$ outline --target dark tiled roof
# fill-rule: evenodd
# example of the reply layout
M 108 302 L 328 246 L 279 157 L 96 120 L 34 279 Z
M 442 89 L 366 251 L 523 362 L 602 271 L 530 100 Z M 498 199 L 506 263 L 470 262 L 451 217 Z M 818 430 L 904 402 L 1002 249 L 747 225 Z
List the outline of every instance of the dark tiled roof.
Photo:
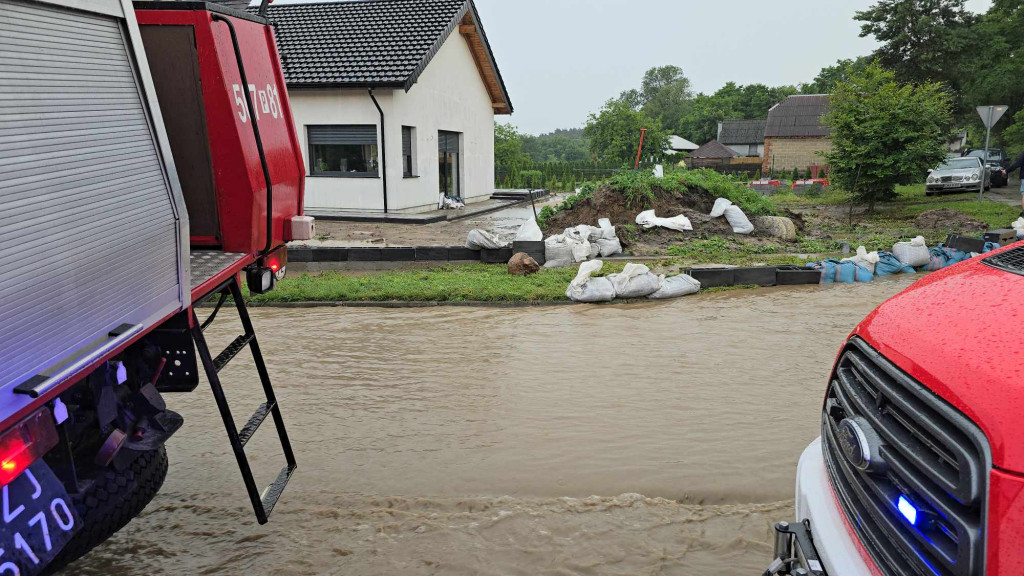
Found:
M 703 145 L 696 150 L 690 153 L 689 157 L 694 158 L 729 158 L 738 157 L 737 153 L 715 140 L 713 140 Z
M 471 7 L 469 0 L 364 0 L 358 1 L 271 5 L 267 15 L 276 27 L 276 36 L 288 85 L 302 87 L 410 87 Z
M 718 138 L 719 142 L 725 145 L 740 145 L 763 144 L 767 119 L 754 119 L 752 120 L 726 120 L 722 121 L 721 131 Z
M 797 95 L 788 97 L 769 111 L 765 133 L 765 137 L 826 137 L 830 135 L 830 129 L 823 124 L 821 118 L 827 111 L 829 103 L 829 95 Z

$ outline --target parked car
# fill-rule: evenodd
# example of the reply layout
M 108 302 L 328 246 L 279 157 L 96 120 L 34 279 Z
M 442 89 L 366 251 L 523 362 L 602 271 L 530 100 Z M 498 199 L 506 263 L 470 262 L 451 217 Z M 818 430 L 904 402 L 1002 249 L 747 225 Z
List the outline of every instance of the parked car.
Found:
M 991 171 L 984 166 L 980 158 L 971 156 L 946 160 L 936 168 L 930 171 L 926 181 L 926 195 L 931 195 L 943 193 L 957 193 L 978 191 L 982 178 L 985 177 L 985 191 L 989 190 L 991 186 Z
M 986 163 L 991 169 L 991 184 L 993 187 L 1000 188 L 1007 185 L 1009 177 L 1006 169 L 1010 164 L 1011 160 L 1002 148 L 989 148 L 988 153 L 988 157 Z M 985 149 L 968 149 L 964 154 L 965 157 L 972 157 L 983 158 L 985 155 Z
M 795 521 L 776 524 L 775 557 L 766 574 L 835 576 L 1018 576 L 1024 572 L 1024 500 L 1024 428 L 1020 424 L 1020 408 L 1024 403 L 1024 389 L 1021 385 L 1019 292 L 1024 284 L 1024 245 L 1016 244 L 931 274 L 877 308 L 852 332 L 836 359 L 821 406 L 822 435 L 804 451 L 797 467 Z

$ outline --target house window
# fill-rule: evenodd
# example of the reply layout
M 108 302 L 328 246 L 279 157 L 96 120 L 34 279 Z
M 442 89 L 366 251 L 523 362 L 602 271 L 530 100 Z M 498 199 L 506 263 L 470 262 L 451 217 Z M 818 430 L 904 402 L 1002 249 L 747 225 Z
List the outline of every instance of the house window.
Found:
M 376 125 L 322 125 L 307 127 L 311 176 L 378 178 L 378 145 Z
M 759 145 L 755 144 L 751 144 L 749 145 L 748 146 L 748 156 L 754 157 L 759 155 Z
M 416 177 L 416 166 L 414 154 L 415 132 L 415 128 L 407 126 L 402 126 L 402 143 L 403 165 L 403 176 L 407 178 Z

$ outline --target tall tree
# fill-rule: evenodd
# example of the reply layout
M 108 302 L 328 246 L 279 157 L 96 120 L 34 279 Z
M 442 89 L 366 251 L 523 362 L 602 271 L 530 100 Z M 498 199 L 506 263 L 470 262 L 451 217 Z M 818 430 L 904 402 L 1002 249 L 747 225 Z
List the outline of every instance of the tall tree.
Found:
M 992 128 L 997 143 L 1001 141 L 1005 130 L 1009 129 L 1024 119 L 1024 115 L 1017 114 L 1024 106 L 1024 5 L 1018 0 L 995 0 L 991 8 L 970 31 L 975 43 L 969 54 L 961 63 L 960 75 L 963 79 L 964 96 L 973 139 L 980 145 L 984 137 L 984 129 L 974 111 L 975 106 L 1002 104 L 1010 107 L 1008 115 Z M 1011 139 L 1003 144 L 1012 147 L 1018 144 Z
M 837 61 L 835 65 L 823 68 L 811 83 L 806 84 L 802 87 L 805 94 L 829 94 L 838 83 L 848 81 L 856 75 L 862 74 L 872 61 L 872 57 L 862 56 L 855 59 L 844 59 Z
M 649 69 L 644 75 L 639 89 L 631 89 L 621 93 L 618 100 L 635 110 L 640 110 L 652 118 L 659 120 L 663 126 L 670 127 L 676 126 L 688 109 L 693 97 L 690 80 L 686 77 L 682 69 L 676 66 L 669 65 Z
M 960 88 L 958 64 L 971 42 L 970 29 L 976 17 L 964 7 L 966 0 L 880 0 L 869 9 L 855 13 L 855 19 L 862 22 L 860 37 L 874 36 L 881 44 L 874 54 L 883 66 L 894 71 L 898 80 L 905 82 L 940 81 L 955 89 Z
M 876 202 L 894 198 L 896 185 L 912 183 L 945 158 L 953 132 L 949 128 L 951 121 L 951 97 L 940 83 L 904 84 L 896 81 L 894 73 L 872 63 L 864 72 L 836 85 L 831 95 L 830 109 L 824 118 L 832 130 L 832 149 L 824 156 L 831 168 L 830 179 L 838 186 L 852 193 L 856 202 L 867 204 L 872 211 Z
M 642 127 L 648 129 L 644 146 L 644 158 L 661 159 L 668 145 L 668 133 L 662 129 L 660 121 L 651 118 L 642 112 L 634 109 L 620 99 L 614 99 L 607 102 L 599 113 L 590 115 L 583 135 L 589 139 L 591 151 L 600 162 L 617 162 L 631 166 L 636 156 Z
M 523 150 L 522 136 L 516 127 L 511 124 L 503 124 L 495 122 L 494 160 L 496 166 L 500 166 L 506 169 L 515 170 L 530 162 L 530 157 Z

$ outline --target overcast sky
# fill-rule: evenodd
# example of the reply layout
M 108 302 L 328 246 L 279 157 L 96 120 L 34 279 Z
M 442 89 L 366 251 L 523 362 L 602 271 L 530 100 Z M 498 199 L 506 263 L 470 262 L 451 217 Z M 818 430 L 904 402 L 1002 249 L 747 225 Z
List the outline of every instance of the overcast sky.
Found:
M 875 0 L 729 0 L 707 1 L 681 0 L 475 0 L 515 109 L 513 116 L 499 116 L 498 121 L 510 121 L 525 132 L 535 134 L 559 128 L 583 126 L 589 113 L 599 110 L 604 102 L 624 90 L 638 86 L 644 72 L 651 67 L 672 64 L 681 67 L 697 91 L 712 93 L 729 80 L 742 84 L 759 83 L 770 85 L 795 84 L 812 80 L 820 69 L 841 59 L 870 53 L 876 45 L 871 38 L 859 38 L 859 25 L 851 19 L 855 11 L 869 7 Z M 991 4 L 991 0 L 967 0 L 973 11 L 985 11 Z

